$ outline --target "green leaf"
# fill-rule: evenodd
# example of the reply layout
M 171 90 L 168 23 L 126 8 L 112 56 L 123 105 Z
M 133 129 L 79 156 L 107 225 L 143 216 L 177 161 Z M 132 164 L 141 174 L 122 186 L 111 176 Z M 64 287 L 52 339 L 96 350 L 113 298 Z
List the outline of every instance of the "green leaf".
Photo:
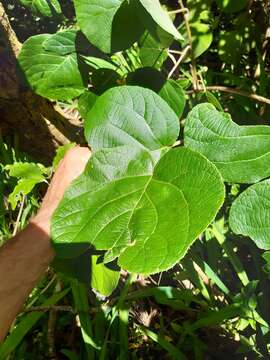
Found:
M 199 22 L 195 22 L 190 24 L 190 26 L 192 37 L 192 46 L 194 57 L 195 58 L 196 58 L 202 55 L 210 46 L 213 40 L 213 35 L 212 33 L 209 25 Z M 184 46 L 188 45 L 189 39 L 188 41 L 188 36 L 185 28 L 183 24 L 180 29 L 183 29 L 183 35 L 185 39 L 185 41 L 182 46 L 184 47 Z M 184 61 L 186 62 L 191 61 L 190 57 L 189 57 Z
M 56 15 L 62 14 L 61 7 L 58 0 L 19 0 L 20 3 L 24 6 L 30 8 L 31 11 L 38 15 L 41 15 L 47 17 L 52 17 Z
M 230 64 L 234 64 L 239 62 L 242 54 L 242 44 L 243 40 L 242 35 L 238 32 L 240 31 L 229 31 L 223 32 L 225 31 L 221 32 L 220 32 L 219 36 L 218 51 L 219 58 L 223 61 Z
M 9 173 L 9 176 L 19 179 L 17 184 L 11 194 L 9 194 L 8 200 L 10 203 L 13 210 L 16 208 L 18 202 L 22 200 L 22 196 L 28 195 L 32 191 L 36 184 L 43 182 L 46 178 L 47 170 L 42 164 L 16 162 L 11 165 L 6 165 L 5 168 Z
M 104 148 L 109 148 L 124 145 L 130 145 L 137 148 L 146 149 L 153 151 L 164 149 L 174 144 L 179 134 L 179 122 L 177 116 L 164 100 L 151 90 L 134 86 L 122 86 L 111 89 L 98 98 L 94 105 L 88 114 L 85 123 L 85 135 L 89 144 L 94 151 Z
M 248 4 L 249 0 L 216 0 L 217 4 L 220 9 L 226 13 L 234 13 L 239 11 L 245 8 Z
M 45 50 L 62 56 L 74 53 L 76 52 L 76 39 L 78 31 L 73 29 L 69 30 L 61 31 L 60 32 L 53 34 L 52 35 L 48 37 L 48 39 L 44 41 L 43 45 L 43 49 Z
M 257 182 L 270 175 L 270 168 L 266 165 L 270 160 L 270 126 L 240 126 L 233 122 L 229 114 L 224 112 L 220 112 L 211 104 L 206 103 L 197 105 L 188 115 L 185 124 L 184 138 L 186 146 L 203 154 L 218 167 L 225 181 L 234 183 L 252 183 Z
M 234 233 L 250 237 L 260 249 L 270 250 L 270 180 L 266 180 L 251 186 L 239 195 L 233 203 L 230 211 L 229 222 L 231 228 Z
M 142 65 L 146 67 L 147 66 L 154 67 L 158 69 L 162 67 L 163 63 L 167 58 L 168 57 L 168 53 L 167 48 L 163 47 L 157 40 L 148 33 L 144 35 L 142 40 L 141 41 L 140 46 L 139 55 Z
M 91 246 L 98 250 L 107 250 L 105 257 L 105 262 L 111 261 L 118 256 L 118 264 L 123 268 L 131 272 L 147 274 L 162 271 L 171 267 L 182 258 L 191 244 L 213 219 L 222 203 L 224 198 L 224 187 L 220 175 L 214 166 L 200 154 L 184 148 L 178 148 L 170 150 L 154 165 L 153 160 L 148 151 L 140 147 L 123 146 L 111 149 L 104 149 L 96 152 L 89 162 L 84 174 L 77 179 L 66 192 L 63 200 L 53 216 L 52 229 L 52 237 L 57 254 L 61 257 L 73 257 L 87 250 Z
M 84 119 L 86 118 L 88 113 L 91 109 L 95 103 L 98 97 L 97 95 L 90 91 L 85 91 L 80 97 L 78 103 L 78 110 L 82 118 Z
M 90 56 L 83 56 L 83 58 L 86 64 L 93 69 L 104 69 L 117 70 L 117 67 L 113 64 L 112 63 L 101 58 Z
M 68 100 L 78 96 L 85 90 L 85 77 L 80 73 L 78 58 L 76 53 L 67 53 L 73 49 L 70 44 L 72 36 L 74 39 L 74 32 L 69 30 L 55 35 L 44 34 L 31 37 L 24 43 L 18 59 L 19 65 L 23 72 L 26 80 L 31 88 L 38 94 L 44 97 L 54 100 Z M 49 51 L 45 49 L 55 50 Z
M 43 165 L 34 163 L 20 162 L 16 162 L 11 165 L 6 165 L 5 168 L 9 173 L 9 176 L 18 178 L 19 179 L 23 179 L 21 178 L 28 179 L 37 180 L 39 181 L 44 179 L 44 178 L 43 174 L 46 173 L 46 169 Z
M 143 32 L 144 28 L 137 17 L 134 5 L 134 1 L 116 0 L 74 0 L 74 2 L 78 23 L 82 31 L 91 43 L 104 52 L 109 53 L 119 51 L 128 48 L 139 39 Z
M 103 264 L 102 262 L 98 262 L 98 256 L 93 255 L 91 258 L 92 260 L 92 269 L 91 276 L 92 274 L 91 283 L 91 287 L 98 291 L 98 292 L 104 296 L 109 296 L 114 291 L 117 286 L 119 281 L 120 275 L 119 271 L 116 270 L 112 268 L 108 265 Z
M 105 264 L 99 261 L 100 256 L 94 254 L 90 251 L 87 251 L 81 255 L 77 257 L 66 259 L 55 257 L 52 264 L 54 270 L 71 279 L 75 279 L 84 284 L 91 287 L 98 291 L 101 295 L 105 296 L 109 296 L 113 291 L 116 287 L 118 283 L 120 275 L 118 267 L 111 263 L 105 265 Z
M 156 92 L 159 92 L 163 86 L 166 81 L 166 76 L 160 71 L 152 67 L 143 67 L 138 69 L 133 72 L 130 72 L 127 77 L 126 82 L 127 85 L 134 85 L 144 87 L 152 90 Z
M 166 32 L 172 35 L 175 39 L 179 40 L 183 40 L 182 36 L 176 28 L 173 23 L 167 11 L 165 11 L 163 7 L 161 5 L 159 0 L 139 0 L 142 5 L 155 22 L 158 26 Z
M 169 105 L 174 111 L 178 117 L 179 118 L 180 118 L 184 110 L 186 102 L 185 93 L 183 89 L 175 80 L 170 79 L 166 81 L 166 82 L 160 91 L 159 94 Z

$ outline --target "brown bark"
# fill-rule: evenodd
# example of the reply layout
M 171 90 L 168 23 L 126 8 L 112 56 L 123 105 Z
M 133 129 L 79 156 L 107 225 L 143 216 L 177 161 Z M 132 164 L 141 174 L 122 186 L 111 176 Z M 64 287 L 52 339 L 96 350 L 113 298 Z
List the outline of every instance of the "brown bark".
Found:
M 56 105 L 49 101 L 35 94 L 23 85 L 18 73 L 17 57 L 20 51 L 21 45 L 11 27 L 3 6 L 0 1 L 0 134 L 4 135 L 11 134 L 17 134 L 19 139 L 19 145 L 21 149 L 36 157 L 40 161 L 50 162 L 53 157 L 57 147 L 70 141 L 74 141 L 78 143 L 82 143 L 82 129 L 80 121 L 76 120 L 73 121 L 65 117 L 56 110 Z

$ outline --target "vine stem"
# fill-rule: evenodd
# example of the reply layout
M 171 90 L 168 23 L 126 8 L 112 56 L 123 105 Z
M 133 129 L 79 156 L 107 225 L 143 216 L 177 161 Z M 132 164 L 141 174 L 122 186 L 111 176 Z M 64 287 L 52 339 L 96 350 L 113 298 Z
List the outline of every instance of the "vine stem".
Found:
M 176 62 L 173 67 L 168 76 L 168 78 L 172 78 L 171 77 L 176 69 L 177 69 L 180 64 L 186 56 L 191 48 L 189 44 L 184 50 L 182 53 L 182 54 Z
M 193 81 L 193 86 L 194 90 L 198 89 L 199 88 L 198 83 L 198 78 L 196 66 L 196 62 L 193 51 L 192 39 L 192 35 L 190 26 L 189 21 L 189 11 L 186 10 L 188 9 L 184 7 L 183 2 L 182 0 L 179 0 L 180 9 L 183 11 L 183 15 L 186 29 L 187 33 L 188 40 L 190 48 L 191 66 L 191 70 Z
M 28 308 L 24 310 L 23 309 L 23 313 L 34 312 L 47 312 L 52 310 L 56 312 L 58 311 L 69 312 L 73 313 L 74 314 L 76 313 L 74 309 L 70 306 L 60 305 L 61 306 L 56 305 L 53 305 L 49 306 L 37 306 Z
M 208 90 L 211 91 L 219 91 L 227 93 L 234 94 L 249 98 L 254 100 L 258 102 L 264 103 L 270 105 L 270 99 L 256 94 L 254 93 L 250 93 L 237 89 L 224 86 L 215 85 L 213 86 L 207 86 L 204 88 L 206 89 L 202 88 L 201 87 L 193 90 L 187 91 L 187 94 L 190 94 L 198 92 L 205 92 L 205 89 Z

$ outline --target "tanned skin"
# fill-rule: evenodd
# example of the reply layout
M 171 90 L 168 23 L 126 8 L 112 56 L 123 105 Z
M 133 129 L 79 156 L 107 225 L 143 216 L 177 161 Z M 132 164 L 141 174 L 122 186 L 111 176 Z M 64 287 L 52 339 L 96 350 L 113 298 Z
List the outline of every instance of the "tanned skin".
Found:
M 68 152 L 57 168 L 41 206 L 37 214 L 30 222 L 26 228 L 0 248 L 0 342 L 2 342 L 7 334 L 12 323 L 22 307 L 29 294 L 41 276 L 46 270 L 54 256 L 54 252 L 50 242 L 50 221 L 53 213 L 63 196 L 65 190 L 75 178 L 79 176 L 84 169 L 86 164 L 90 157 L 90 150 L 87 148 L 75 147 Z

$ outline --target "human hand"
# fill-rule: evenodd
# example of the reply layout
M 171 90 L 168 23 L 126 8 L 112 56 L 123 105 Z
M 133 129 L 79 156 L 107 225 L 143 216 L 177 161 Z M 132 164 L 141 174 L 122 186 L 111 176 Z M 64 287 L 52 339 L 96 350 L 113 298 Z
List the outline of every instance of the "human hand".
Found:
M 80 175 L 83 171 L 91 155 L 89 148 L 76 146 L 67 152 L 65 156 L 61 161 L 52 179 L 46 194 L 44 198 L 41 206 L 36 216 L 32 219 L 31 223 L 35 224 L 49 235 L 50 233 L 50 221 L 54 211 L 57 207 L 63 196 L 65 191 L 72 181 Z

